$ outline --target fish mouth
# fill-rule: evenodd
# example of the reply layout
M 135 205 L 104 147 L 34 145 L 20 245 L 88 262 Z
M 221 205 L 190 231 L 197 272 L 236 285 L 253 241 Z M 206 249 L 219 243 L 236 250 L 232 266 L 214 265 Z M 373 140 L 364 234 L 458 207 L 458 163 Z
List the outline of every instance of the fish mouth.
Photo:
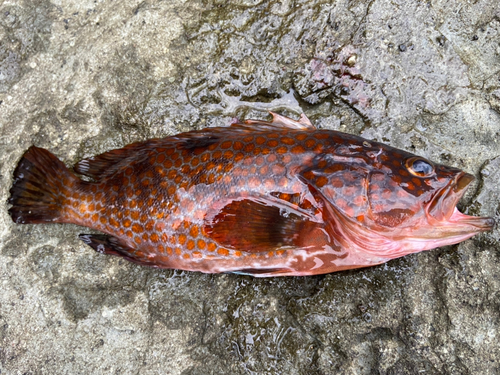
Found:
M 488 217 L 481 217 L 471 216 L 461 213 L 456 207 L 457 203 L 464 195 L 471 182 L 475 180 L 474 176 L 465 172 L 461 172 L 455 180 L 438 192 L 429 205 L 428 214 L 440 223 L 436 223 L 438 226 L 444 224 L 455 234 L 462 233 L 469 233 L 473 234 L 479 232 L 491 230 L 495 224 L 494 218 Z

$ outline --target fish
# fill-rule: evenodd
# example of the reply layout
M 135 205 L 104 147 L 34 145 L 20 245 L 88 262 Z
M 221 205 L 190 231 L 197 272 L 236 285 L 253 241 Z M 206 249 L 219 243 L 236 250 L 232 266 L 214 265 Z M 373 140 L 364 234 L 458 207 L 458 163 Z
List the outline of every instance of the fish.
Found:
M 79 161 L 71 170 L 48 150 L 31 145 L 16 166 L 9 201 L 11 218 L 16 224 L 69 223 L 94 229 L 102 234 L 80 234 L 79 239 L 99 253 L 118 256 L 144 266 L 210 273 L 233 273 L 258 277 L 314 275 L 377 265 L 405 255 L 461 242 L 481 232 L 492 230 L 494 218 L 469 216 L 460 212 L 455 206 L 475 177 L 459 169 L 432 162 L 424 158 L 388 145 L 337 131 L 316 128 L 303 113 L 297 121 L 272 112 L 272 120 L 235 120 L 230 126 L 207 128 L 135 143 Z

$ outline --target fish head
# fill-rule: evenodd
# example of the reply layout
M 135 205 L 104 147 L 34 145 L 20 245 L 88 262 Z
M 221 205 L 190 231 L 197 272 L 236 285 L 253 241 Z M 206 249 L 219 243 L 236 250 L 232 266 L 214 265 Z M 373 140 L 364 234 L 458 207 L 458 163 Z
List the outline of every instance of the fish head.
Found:
M 346 247 L 354 245 L 366 252 L 385 258 L 394 258 L 411 253 L 460 242 L 480 232 L 491 230 L 494 224 L 493 218 L 471 216 L 461 213 L 456 206 L 475 177 L 459 169 L 432 162 L 422 157 L 379 143 L 352 137 L 342 151 L 338 146 L 328 155 L 323 155 L 328 161 L 326 167 L 313 172 L 313 193 L 323 200 L 326 215 L 338 237 L 342 237 Z M 319 162 L 315 166 L 321 166 Z
M 378 170 L 371 170 L 367 189 L 369 206 L 368 215 L 365 225 L 384 234 L 385 236 L 401 242 L 408 249 L 401 249 L 405 252 L 419 251 L 460 242 L 480 232 L 492 229 L 494 222 L 492 218 L 471 216 L 463 214 L 456 207 L 475 177 L 457 168 L 435 163 L 423 157 L 385 146 L 380 156 L 383 167 Z

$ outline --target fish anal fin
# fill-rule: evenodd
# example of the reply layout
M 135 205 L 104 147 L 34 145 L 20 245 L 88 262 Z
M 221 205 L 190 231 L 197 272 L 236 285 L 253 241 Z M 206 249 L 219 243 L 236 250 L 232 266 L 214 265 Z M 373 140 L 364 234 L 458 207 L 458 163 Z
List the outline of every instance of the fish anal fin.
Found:
M 222 246 L 242 251 L 253 253 L 272 251 L 282 248 L 295 248 L 300 241 L 300 233 L 311 223 L 307 217 L 272 203 L 251 199 L 233 201 L 221 209 L 204 227 L 205 234 Z
M 136 250 L 126 245 L 118 238 L 103 234 L 80 234 L 79 237 L 83 242 L 93 248 L 97 252 L 102 254 L 118 256 L 137 264 L 153 267 L 159 267 L 154 262 L 139 258 L 135 256 Z

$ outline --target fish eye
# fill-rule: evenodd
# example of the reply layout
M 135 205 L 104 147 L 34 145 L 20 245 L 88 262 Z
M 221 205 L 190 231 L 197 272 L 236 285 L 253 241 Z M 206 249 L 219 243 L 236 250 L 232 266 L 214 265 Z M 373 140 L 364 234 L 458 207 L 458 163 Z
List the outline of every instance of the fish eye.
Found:
M 424 159 L 420 157 L 412 157 L 407 160 L 405 164 L 407 169 L 414 175 L 420 177 L 428 177 L 434 173 L 434 167 L 431 163 Z

